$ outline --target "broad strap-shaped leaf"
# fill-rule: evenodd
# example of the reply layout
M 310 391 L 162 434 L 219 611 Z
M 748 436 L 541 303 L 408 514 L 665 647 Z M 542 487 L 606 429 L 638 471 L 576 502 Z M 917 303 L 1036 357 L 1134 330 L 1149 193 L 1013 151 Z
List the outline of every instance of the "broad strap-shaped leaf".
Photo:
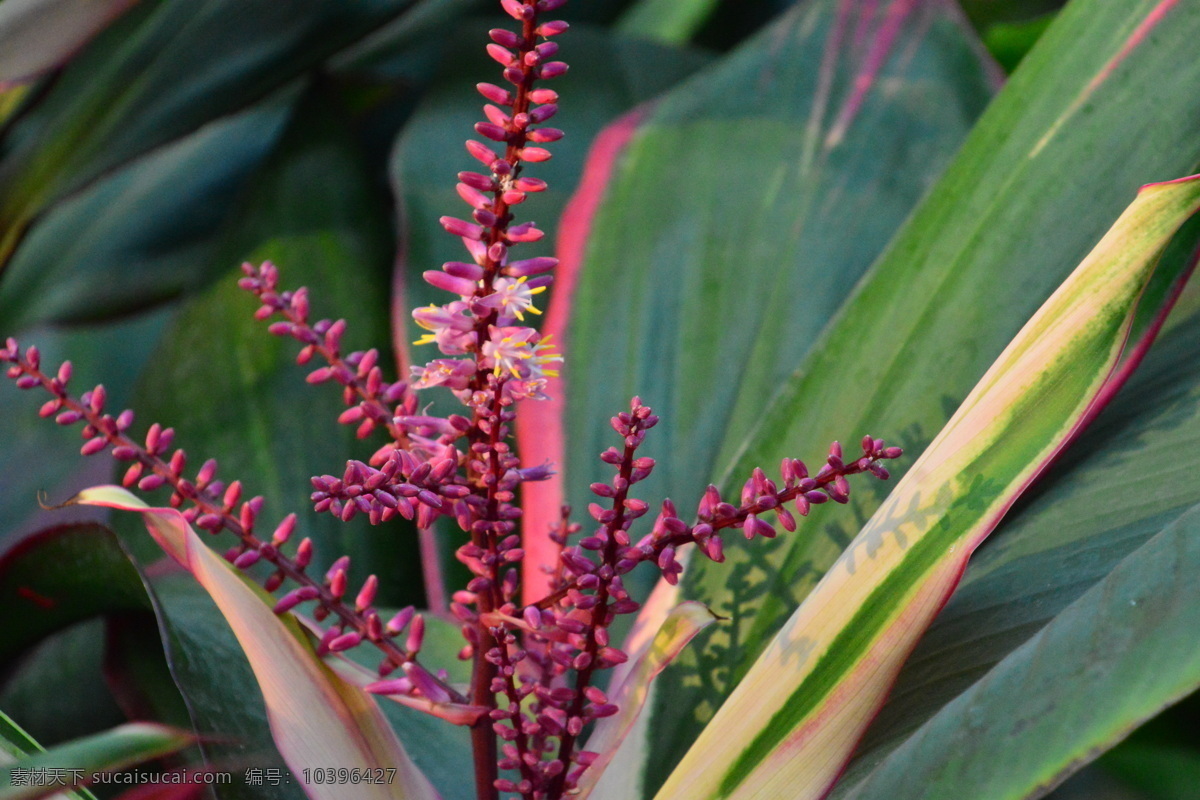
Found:
M 598 721 L 584 749 L 600 756 L 584 774 L 578 785 L 579 799 L 591 797 L 595 800 L 620 800 L 641 795 L 640 786 L 632 785 L 628 781 L 640 782 L 642 765 L 638 762 L 635 769 L 612 769 L 622 747 L 628 742 L 632 758 L 645 754 L 644 738 L 648 733 L 645 723 L 648 717 L 643 711 L 653 681 L 698 633 L 717 619 L 712 612 L 700 603 L 689 601 L 673 607 L 652 636 L 628 651 L 630 658 L 614 676 L 608 692 L 609 700 L 620 708 L 618 713 Z M 626 740 L 636 729 L 638 736 Z
M 1160 257 L 1178 227 L 1200 207 L 1200 176 L 1143 188 L 1132 205 L 1001 354 L 935 440 L 758 659 L 659 792 L 658 799 L 745 798 L 784 793 L 793 798 L 822 797 L 835 780 L 918 639 L 955 587 L 970 555 L 1047 463 L 1070 441 L 1121 360 L 1140 299 Z
M 688 41 L 705 22 L 715 9 L 718 0 L 639 0 L 625 12 L 618 22 L 619 28 L 631 35 L 652 39 L 668 43 L 682 43 Z
M 46 530 L 25 538 L 0 556 L 0 607 L 6 609 L 5 633 L 0 642 L 0 664 L 12 662 L 21 651 L 53 633 L 79 621 L 103 614 L 150 610 L 150 605 L 138 574 L 112 532 L 97 524 L 80 524 Z
M 304 384 L 314 365 L 296 365 L 297 342 L 267 334 L 265 323 L 254 318 L 255 298 L 237 287 L 238 263 L 272 260 L 279 266 L 284 288 L 309 288 L 314 318 L 348 318 L 344 352 L 387 345 L 387 276 L 391 266 L 392 241 L 381 191 L 377 192 L 346 128 L 334 124 L 333 99 L 315 90 L 300 103 L 277 150 L 257 178 L 246 207 L 225 230 L 225 246 L 216 258 L 226 277 L 185 303 L 170 324 L 140 381 L 132 405 L 143 418 L 172 425 L 191 456 L 216 459 L 226 482 L 238 476 L 280 518 L 290 509 L 299 513 L 297 535 L 314 538 L 316 570 L 343 553 L 351 557 L 350 582 L 359 585 L 371 573 L 392 577 L 381 585 L 380 602 L 404 605 L 420 601 L 419 573 L 411 527 L 401 520 L 388 526 L 396 535 L 375 535 L 364 517 L 347 522 L 312 511 L 310 477 L 341 469 L 349 458 L 366 459 L 378 445 L 356 439 L 353 427 L 335 423 L 344 406 L 336 388 Z M 119 516 L 113 524 L 131 550 L 148 543 L 136 519 Z M 211 353 L 213 358 L 194 359 L 197 352 Z M 380 363 L 387 373 L 392 369 L 385 357 Z
M 0 766 L 9 765 L 28 755 L 46 752 L 44 748 L 4 712 L 0 710 Z M 95 796 L 84 787 L 63 792 L 63 796 L 69 800 L 96 800 Z
M 26 81 L 64 62 L 89 39 L 138 0 L 6 0 L 0 7 L 0 88 L 10 83 Z
M 229 269 L 228 255 L 221 250 L 231 229 L 247 217 L 246 192 L 268 178 L 260 168 L 284 133 L 295 102 L 294 94 L 265 100 L 247 111 L 212 122 L 192 134 L 166 144 L 54 205 L 34 225 L 4 269 L 0 287 L 0 314 L 7 330 L 17 331 L 38 323 L 73 323 L 105 319 L 147 307 L 199 288 Z
M 130 723 L 102 733 L 65 743 L 46 751 L 26 737 L 25 747 L 19 746 L 23 733 L 13 722 L 0 712 L 0 800 L 24 800 L 63 795 L 74 798 L 92 798 L 91 794 L 85 790 L 66 792 L 89 779 L 92 773 L 122 769 L 176 752 L 190 745 L 196 739 L 192 734 L 166 726 L 150 723 Z M 19 748 L 26 755 L 15 755 Z
M 1019 329 L 1103 235 L 1139 185 L 1197 172 L 1200 142 L 1191 129 L 1200 114 L 1200 61 L 1192 57 L 1200 30 L 1200 6 L 1154 0 L 1074 0 L 1062 13 L 996 98 L 943 176 L 837 313 L 775 398 L 750 411 L 757 424 L 749 435 L 725 441 L 717 466 L 717 484 L 727 490 L 740 485 L 754 468 L 823 451 L 832 440 L 869 433 L 904 446 L 906 454 L 892 474 L 905 471 Z M 671 732 L 652 743 L 652 765 L 663 765 L 659 780 L 681 756 L 690 731 L 707 721 L 761 651 L 882 501 L 883 484 L 851 494 L 849 512 L 805 520 L 796 536 L 726 548 L 726 564 L 697 563 L 682 577 L 683 597 L 702 601 L 732 621 L 703 633 L 661 680 L 654 722 Z
M 1195 635 L 1200 606 L 1200 506 L 1195 507 L 1124 558 L 1111 573 L 925 723 L 840 798 L 866 800 L 949 800 L 966 796 L 1002 800 L 1020 800 L 1041 795 L 1095 755 L 1126 736 L 1132 728 L 1200 687 L 1200 638 Z M 1196 786 L 1192 784 L 1176 797 L 1190 797 Z
M 150 591 L 171 676 L 185 702 L 191 728 L 201 737 L 197 745 L 203 756 L 203 763 L 213 769 L 223 769 L 222 765 L 251 764 L 264 770 L 264 775 L 287 775 L 291 773 L 273 741 L 268 714 L 253 671 L 235 635 L 206 590 L 186 570 L 165 571 L 155 566 L 141 570 Z M 235 771 L 233 781 L 211 788 L 217 800 L 307 800 L 299 781 L 267 781 L 251 784 L 246 773 Z
M 395 784 L 362 784 L 357 789 L 357 798 L 437 798 L 433 788 L 408 757 L 371 697 L 344 681 L 318 659 L 294 620 L 285 620 L 273 613 L 267 596 L 203 543 L 177 510 L 151 508 L 122 488 L 109 486 L 85 490 L 73 502 L 140 512 L 155 542 L 196 577 L 216 603 L 242 645 L 262 691 L 276 745 L 298 779 L 306 768 L 334 766 L 351 769 L 397 769 Z M 314 784 L 304 787 L 311 798 L 343 798 L 344 790 L 336 785 Z
M 955 750 L 957 727 L 930 721 L 963 694 L 979 692 L 981 683 L 996 681 L 991 673 L 1015 651 L 1068 613 L 1071 606 L 1148 542 L 1185 517 L 1200 501 L 1200 483 L 1192 478 L 1200 468 L 1200 366 L 1194 354 L 1200 331 L 1200 315 L 1177 306 L 1184 313 L 1158 341 L 1125 389 L 1043 477 L 971 561 L 962 583 L 915 649 L 832 796 L 851 796 L 865 780 L 878 790 L 891 782 L 873 779 L 895 749 L 920 736 L 922 757 L 908 764 L 915 773 L 924 770 L 925 759 L 940 760 L 934 749 Z M 1071 767 L 1095 756 L 1146 714 L 1134 704 L 1097 703 L 1091 697 L 1082 703 L 1107 720 L 1113 737 L 1099 743 L 1079 724 L 1064 721 L 1060 727 L 1039 726 L 1013 738 L 1007 733 L 1025 717 L 1019 705 L 977 716 L 970 755 L 962 754 L 955 767 L 963 781 L 950 796 L 975 795 L 994 780 L 993 770 L 1009 772 L 1004 781 L 1038 783 L 1044 775 L 1062 769 L 1062 753 L 1072 752 Z M 1138 616 L 1113 615 L 1104 636 L 1117 643 L 1136 671 L 1122 673 L 1148 697 L 1169 698 L 1177 646 L 1152 634 Z M 1085 688 L 1077 677 L 1099 668 L 1093 654 L 1067 637 L 1056 636 L 1057 646 L 1038 645 L 1038 659 L 1054 665 L 1062 679 L 1038 692 L 1038 697 L 1063 715 L 1077 714 Z M 1190 259 L 1191 252 L 1167 253 L 1159 269 L 1169 266 L 1171 257 Z M 1015 756 L 1016 748 L 1027 755 L 1040 739 L 1039 757 Z M 1174 574 L 1163 572 L 1164 593 Z
M 618 162 L 645 115 L 645 108 L 638 108 L 626 114 L 599 133 L 589 150 L 579 187 L 563 210 L 556 250 L 559 264 L 555 272 L 554 294 L 541 330 L 565 348 L 573 301 L 595 214 Z M 560 519 L 565 496 L 563 472 L 560 468 L 546 480 L 529 483 L 522 488 L 522 535 L 526 557 L 522 564 L 522 592 L 525 603 L 535 602 L 550 592 L 550 573 L 546 570 L 556 566 L 560 549 L 546 534 Z M 515 428 L 519 450 L 527 464 L 551 463 L 562 466 L 567 460 L 565 379 L 556 376 L 548 378 L 546 392 L 548 399 L 520 406 Z
M 51 92 L 11 129 L 0 175 L 0 217 L 6 225 L 4 243 L 10 244 L 11 225 L 43 210 L 46 205 L 149 150 L 186 135 L 214 119 L 243 110 L 403 13 L 412 3 L 395 0 L 350 5 L 320 0 L 289 8 L 268 0 L 216 0 L 206 3 L 168 0 L 140 5 L 102 33 L 69 65 Z
M 586 508 L 588 483 L 605 478 L 605 467 L 596 458 L 613 435 L 604 422 L 637 394 L 663 418 L 646 445 L 659 464 L 642 487 L 647 496 L 671 496 L 682 509 L 693 508 L 712 472 L 723 440 L 742 440 L 786 376 L 792 374 L 821 330 L 945 166 L 990 97 L 992 73 L 968 30 L 948 4 L 819 0 L 799 4 L 723 59 L 654 102 L 617 154 L 596 151 L 596 160 L 616 157 L 601 193 L 594 212 L 571 222 L 588 227 L 578 263 L 579 282 L 566 308 L 570 321 L 565 344 L 567 458 L 562 464 L 573 508 Z M 552 293 L 550 314 L 562 300 Z

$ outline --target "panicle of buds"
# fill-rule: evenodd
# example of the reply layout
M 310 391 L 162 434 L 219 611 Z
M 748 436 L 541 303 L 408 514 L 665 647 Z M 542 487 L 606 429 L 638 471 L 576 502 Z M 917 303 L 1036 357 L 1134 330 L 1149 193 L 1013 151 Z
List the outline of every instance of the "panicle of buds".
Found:
M 665 499 L 650 531 L 635 544 L 621 540 L 613 558 L 602 562 L 617 576 L 626 574 L 643 562 L 653 563 L 667 582 L 677 584 L 683 566 L 675 558 L 681 546 L 693 544 L 712 561 L 724 562 L 723 531 L 740 530 L 747 540 L 757 537 L 774 538 L 778 532 L 768 518 L 773 515 L 777 524 L 789 533 L 797 530 L 796 515 L 807 516 L 815 504 L 848 502 L 850 491 L 849 476 L 868 472 L 885 481 L 890 474 L 882 462 L 901 457 L 903 450 L 866 435 L 861 441 L 862 455 L 847 461 L 839 442 L 833 442 L 822 466 L 811 476 L 805 463 L 795 458 L 782 459 L 778 484 L 757 467 L 742 488 L 738 506 L 725 501 L 717 487 L 709 484 L 698 504 L 694 524 L 681 519 L 673 501 Z M 603 538 L 589 537 L 562 551 L 562 584 L 533 606 L 542 610 L 591 588 L 583 578 L 600 567 L 584 551 L 599 551 L 607 545 Z M 647 478 L 655 466 L 653 459 L 642 457 L 632 461 L 629 475 L 620 474 L 612 483 L 592 483 L 591 491 L 599 498 L 616 498 L 627 486 Z M 601 459 L 610 464 L 624 464 L 625 454 L 613 447 L 601 454 Z M 612 511 L 594 503 L 588 508 L 593 517 L 603 523 L 612 517 Z M 634 500 L 633 515 L 645 514 L 646 503 Z M 637 610 L 638 605 L 631 600 L 619 613 Z

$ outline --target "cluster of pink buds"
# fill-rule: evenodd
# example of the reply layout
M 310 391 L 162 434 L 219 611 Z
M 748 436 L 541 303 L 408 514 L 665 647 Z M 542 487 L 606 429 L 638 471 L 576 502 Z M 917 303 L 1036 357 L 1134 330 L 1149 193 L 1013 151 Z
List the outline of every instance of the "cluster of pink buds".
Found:
M 547 378 L 557 374 L 550 366 L 562 359 L 535 329 L 523 325 L 526 314 L 538 314 L 535 299 L 550 284 L 557 259 L 544 256 L 512 260 L 509 252 L 514 245 L 541 240 L 543 233 L 530 222 L 512 225 L 511 208 L 524 202 L 529 194 L 547 189 L 545 181 L 522 174 L 524 164 L 549 160 L 551 153 L 538 145 L 559 140 L 563 132 L 541 125 L 557 113 L 557 93 L 547 88 L 534 88 L 534 82 L 565 74 L 567 66 L 551 59 L 559 47 L 549 39 L 568 29 L 564 21 L 539 22 L 539 14 L 562 5 L 561 0 L 544 0 L 534 3 L 504 2 L 504 9 L 522 24 L 520 32 L 492 29 L 488 53 L 504 67 L 503 76 L 511 89 L 483 82 L 477 88 L 489 102 L 484 107 L 486 119 L 474 127 L 483 138 L 504 146 L 498 154 L 487 141 L 468 140 L 467 151 L 485 166 L 487 172 L 461 172 L 456 190 L 471 209 L 471 220 L 443 216 L 441 223 L 448 233 L 461 238 L 471 261 L 452 261 L 423 274 L 427 283 L 458 296 L 456 301 L 415 309 L 413 319 L 427 332 L 416 344 L 435 344 L 443 355 L 470 357 L 436 359 L 412 370 L 414 389 L 445 385 L 465 404 L 478 409 L 494 391 L 506 399 L 543 398 Z M 501 379 L 488 385 L 480 368 Z

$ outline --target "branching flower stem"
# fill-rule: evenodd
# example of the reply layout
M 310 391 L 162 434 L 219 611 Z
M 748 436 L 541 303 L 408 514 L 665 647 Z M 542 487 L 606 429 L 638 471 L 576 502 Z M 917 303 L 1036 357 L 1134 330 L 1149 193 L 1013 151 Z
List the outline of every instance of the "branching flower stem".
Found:
M 361 612 L 330 590 L 330 586 L 305 573 L 311 555 L 311 542 L 304 539 L 294 560 L 280 550 L 294 524 L 294 516 L 280 524 L 271 542 L 258 538 L 252 530 L 263 503 L 259 496 L 242 503 L 238 514 L 233 513 L 240 495 L 240 484 L 232 484 L 221 497 L 203 477 L 192 482 L 181 475 L 187 456 L 178 449 L 168 462 L 159 456 L 169 448 L 173 432 L 153 425 L 145 448 L 126 434 L 134 419 L 131 411 L 126 410 L 114 418 L 104 413 L 105 391 L 101 385 L 77 399 L 66 391 L 71 371 L 67 361 L 54 378 L 41 371 L 37 348 L 29 348 L 23 356 L 16 341 L 9 338 L 6 348 L 0 349 L 0 360 L 11 364 L 8 374 L 23 390 L 40 386 L 54 397 L 42 407 L 42 416 L 56 416 L 61 425 L 85 422 L 83 455 L 92 455 L 111 447 L 115 459 L 133 462 L 124 482 L 149 491 L 164 485 L 172 487 L 171 507 L 191 506 L 183 515 L 199 527 L 214 533 L 224 529 L 237 536 L 241 544 L 232 559 L 237 566 L 247 568 L 261 560 L 271 564 L 281 578 L 271 582 L 277 586 L 285 578 L 303 588 L 305 599 L 312 600 L 340 620 L 343 626 L 376 646 L 395 667 L 416 661 L 389 636 L 380 636 L 370 618 L 373 608 Z M 438 682 L 453 704 L 467 705 L 467 698 L 442 681 Z M 463 714 L 457 711 L 439 716 L 461 718 Z

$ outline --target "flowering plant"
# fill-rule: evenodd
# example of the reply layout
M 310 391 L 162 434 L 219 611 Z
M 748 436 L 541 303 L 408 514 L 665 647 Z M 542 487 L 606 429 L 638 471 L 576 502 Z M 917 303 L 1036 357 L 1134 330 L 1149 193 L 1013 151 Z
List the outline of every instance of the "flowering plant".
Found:
M 1116 394 L 1146 353 L 1186 283 L 1196 179 L 1146 186 L 1122 216 L 1095 211 L 1090 254 L 1059 247 L 1080 266 L 1040 278 L 1045 291 L 1032 301 L 990 266 L 1014 254 L 983 249 L 956 208 L 1005 192 L 1027 204 L 1027 231 L 1046 209 L 999 177 L 1013 160 L 995 137 L 1017 130 L 1035 158 L 1084 175 L 1096 130 L 1076 115 L 1118 73 L 1134 83 L 1155 74 L 1143 44 L 1173 5 L 1108 7 L 1101 17 L 1126 36 L 1056 73 L 1032 55 L 935 190 L 866 272 L 989 91 L 990 67 L 955 14 L 937 4 L 828 2 L 793 9 L 758 38 L 657 101 L 619 118 L 596 139 L 584 182 L 561 221 L 558 258 L 521 253 L 545 234 L 519 214 L 549 186 L 537 173 L 563 132 L 545 124 L 559 113 L 557 44 L 568 25 L 550 17 L 562 0 L 502 0 L 512 26 L 491 29 L 487 54 L 502 66 L 502 84 L 477 84 L 488 105 L 466 152 L 484 167 L 457 174 L 470 219 L 441 216 L 436 223 L 466 250 L 421 273 L 428 290 L 395 281 L 393 303 L 419 297 L 411 324 L 437 357 L 410 365 L 406 337 L 394 348 L 403 376 L 391 380 L 385 351 L 351 348 L 346 320 L 311 320 L 309 289 L 285 289 L 289 255 L 327 244 L 321 237 L 244 264 L 240 283 L 275 337 L 295 340 L 308 383 L 340 386 L 339 422 L 375 443 L 365 452 L 350 444 L 344 470 L 311 477 L 311 512 L 260 522 L 272 507 L 210 459 L 196 467 L 159 422 L 136 437 L 132 411 L 114 412 L 103 384 L 75 396 L 70 362 L 44 368 L 42 351 L 9 338 L 0 353 L 17 388 L 49 391 L 40 415 L 82 428 L 84 456 L 109 451 L 123 466 L 116 485 L 83 490 L 71 502 L 140 512 L 156 544 L 210 597 L 234 635 L 264 699 L 261 719 L 298 786 L 311 797 L 377 796 L 666 797 L 893 796 L 895 763 L 937 773 L 944 753 L 919 751 L 925 738 L 952 737 L 957 713 L 946 699 L 915 732 L 886 725 L 911 704 L 904 677 L 845 778 L 837 780 L 917 642 L 959 581 L 970 555 L 1024 491 Z M 1030 650 L 1075 648 L 1086 614 L 1110 617 L 1112 586 L 1138 586 L 1190 528 L 1186 513 L 1125 558 L 1114 553 L 1094 592 L 1064 589 L 1036 635 L 994 655 L 992 675 L 1029 672 L 1072 710 L 1062 666 L 1038 674 Z M 415 528 L 425 612 L 410 601 L 385 611 L 388 575 L 367 574 L 318 531 L 356 520 Z M 1190 685 L 1174 666 L 1131 707 L 1115 707 L 1018 770 L 1004 763 L 1005 786 L 982 796 L 1024 796 L 1116 736 L 1112 731 L 1179 697 Z M 863 154 L 877 152 L 879 122 L 906 132 L 891 155 L 904 179 L 894 183 L 877 167 L 879 215 L 854 222 L 878 245 L 860 252 L 854 237 L 806 234 Z M 13 195 L 8 250 L 18 277 L 56 194 L 95 202 L 126 187 L 64 171 L 58 179 L 17 171 Z M 860 472 L 883 478 L 903 451 L 869 435 L 852 452 L 835 442 L 814 471 L 781 448 L 859 418 L 893 423 L 920 456 L 886 501 L 850 489 Z M 22 601 L 53 611 L 63 602 L 30 577 L 50 552 L 111 552 L 116 575 L 129 557 L 91 528 L 41 533 L 9 553 L 0 571 Z M 113 732 L 148 755 L 198 742 L 210 766 L 238 762 L 205 738 L 220 732 L 210 698 L 176 661 L 169 674 L 189 705 L 181 728 Z M 744 256 L 824 246 L 845 260 L 845 271 L 825 280 L 815 261 L 780 277 L 750 262 L 730 272 L 725 249 L 692 240 L 718 208 L 720 225 L 755 232 Z M 1007 298 L 1003 317 L 942 349 L 943 312 L 934 291 Z M 618 375 L 640 376 L 682 419 L 660 418 L 638 397 L 622 398 L 597 465 L 581 460 L 600 430 L 581 419 L 624 388 Z M 419 7 L 332 64 L 360 76 L 388 72 L 387 53 L 427 22 Z M 905 352 L 913 340 L 942 355 L 938 387 L 965 399 L 937 438 L 923 435 L 921 420 L 942 423 Z M 182 591 L 163 565 L 139 569 L 162 629 L 169 654 L 189 651 L 167 598 Z M 1098 686 L 1146 652 L 1189 664 L 1169 643 L 1191 596 L 1181 589 L 1145 647 L 1114 655 Z M 811 100 L 792 163 L 779 166 L 778 89 Z M 835 523 L 819 536 L 798 521 L 829 499 L 862 513 L 853 538 Z M 989 708 L 995 732 L 1012 719 L 1010 697 L 983 678 L 956 695 Z M 408 196 L 409 262 L 440 249 L 423 239 L 425 203 Z M 826 330 L 779 307 L 802 289 L 812 310 L 834 298 Z M 35 98 L 14 117 L 9 136 L 60 112 Z M 760 152 L 776 186 L 732 172 L 730 163 Z M 1123 167 L 1142 181 L 1191 163 L 1177 156 Z M 244 306 L 220 293 L 196 301 L 196 323 Z M 958 104 L 934 135 L 906 128 L 949 99 Z M 1029 99 L 1056 96 L 1064 85 L 1080 87 L 1075 103 L 1027 114 Z M 144 391 L 161 399 L 187 393 L 153 366 Z M 151 26 L 181 12 L 170 2 L 117 23 Z M 597 388 L 582 379 L 623 351 L 633 354 Z M 1052 34 L 1066 40 L 1083 28 L 1087 9 L 1067 12 Z M 762 195 L 771 209 L 747 216 L 724 198 Z M 315 130 L 308 121 L 280 141 L 304 155 Z M 661 376 L 678 371 L 699 380 L 700 401 Z M 223 562 L 198 538 L 195 528 L 227 537 Z M 167 339 L 181 357 L 187 348 L 188 311 Z M 295 115 L 321 117 L 316 89 L 297 102 Z M 685 332 L 662 352 L 662 314 Z M 314 417 L 287 407 L 300 443 Z M 682 172 L 670 147 L 688 145 L 696 168 Z M 461 566 L 462 589 L 449 591 L 447 553 Z M 353 40 L 389 16 L 349 21 Z M 637 568 L 645 561 L 661 580 L 651 595 Z M 125 539 L 137 562 L 148 563 L 144 540 Z M 954 58 L 970 58 L 968 74 L 941 72 Z M 31 636 L 63 624 L 63 617 L 30 623 Z M 665 433 L 667 478 L 662 457 L 644 454 Z M 698 218 L 680 198 L 710 197 Z M 553 282 L 547 323 L 532 325 Z M 657 19 L 656 3 L 646 3 L 630 19 Z M 248 463 L 276 471 L 285 465 L 270 455 Z M 142 682 L 124 679 L 126 692 L 148 698 Z M 280 189 L 305 174 L 285 165 Z M 964 281 L 937 261 L 968 265 Z M 778 482 L 756 464 L 780 463 Z M 398 173 L 413 144 L 401 140 Z M 911 309 L 894 292 L 912 286 Z M 147 506 L 130 489 L 161 497 Z M 794 182 L 800 201 L 779 199 Z

